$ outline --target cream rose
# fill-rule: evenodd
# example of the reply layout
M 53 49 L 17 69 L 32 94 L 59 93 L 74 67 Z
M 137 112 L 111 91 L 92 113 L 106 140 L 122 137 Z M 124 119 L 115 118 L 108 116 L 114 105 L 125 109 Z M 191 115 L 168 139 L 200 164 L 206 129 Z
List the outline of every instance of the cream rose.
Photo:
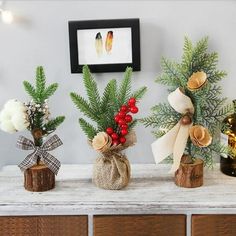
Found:
M 198 71 L 198 72 L 192 74 L 190 78 L 188 79 L 187 86 L 189 90 L 197 90 L 201 88 L 206 82 L 207 81 L 207 77 L 206 73 L 202 71 Z
M 202 147 L 206 147 L 210 145 L 212 141 L 212 137 L 209 132 L 208 129 L 200 125 L 195 125 L 191 127 L 189 132 L 190 136 L 190 138 L 192 142 L 195 146 Z
M 104 132 L 100 132 L 93 138 L 92 142 L 92 146 L 95 150 L 100 151 L 104 151 L 109 148 L 110 148 L 111 144 L 112 141 L 110 136 L 106 133 Z

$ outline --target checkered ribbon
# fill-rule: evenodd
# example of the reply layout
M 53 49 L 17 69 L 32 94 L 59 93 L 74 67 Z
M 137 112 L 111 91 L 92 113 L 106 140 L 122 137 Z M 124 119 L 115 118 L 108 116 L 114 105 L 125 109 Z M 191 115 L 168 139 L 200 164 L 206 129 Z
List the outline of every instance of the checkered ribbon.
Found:
M 63 144 L 59 137 L 56 135 L 54 135 L 49 139 L 41 146 L 35 146 L 34 142 L 30 140 L 23 136 L 20 136 L 18 140 L 16 145 L 19 149 L 26 150 L 34 150 L 34 152 L 28 155 L 18 166 L 21 170 L 22 171 L 24 171 L 29 168 L 37 164 L 38 157 L 54 174 L 57 174 L 61 165 L 59 159 L 58 161 L 55 157 L 48 153 L 48 151 L 51 151 L 55 149 Z

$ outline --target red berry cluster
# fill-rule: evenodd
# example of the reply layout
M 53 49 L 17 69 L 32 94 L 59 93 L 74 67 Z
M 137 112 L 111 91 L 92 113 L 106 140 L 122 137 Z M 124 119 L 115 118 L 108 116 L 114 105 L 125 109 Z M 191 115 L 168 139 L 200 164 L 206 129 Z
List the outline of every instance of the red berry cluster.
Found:
M 126 142 L 126 138 L 125 137 L 128 133 L 128 123 L 132 122 L 133 119 L 131 115 L 127 113 L 129 113 L 130 112 L 134 114 L 135 114 L 138 112 L 138 108 L 136 105 L 136 99 L 134 98 L 130 98 L 127 105 L 122 105 L 120 108 L 119 112 L 115 115 L 114 119 L 116 123 L 117 123 L 119 127 L 118 132 L 115 132 L 112 127 L 108 127 L 106 130 L 107 134 L 112 138 L 112 145 L 119 145 L 120 143 L 123 144 Z

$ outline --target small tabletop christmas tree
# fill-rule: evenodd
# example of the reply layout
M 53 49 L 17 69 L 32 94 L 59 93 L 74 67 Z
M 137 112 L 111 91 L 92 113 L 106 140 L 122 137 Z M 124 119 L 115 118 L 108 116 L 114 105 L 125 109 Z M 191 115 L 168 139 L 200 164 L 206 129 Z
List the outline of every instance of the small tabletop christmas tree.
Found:
M 21 135 L 17 143 L 18 148 L 25 150 L 34 150 L 33 154 L 29 154 L 19 166 L 22 171 L 24 171 L 25 177 L 25 188 L 32 191 L 44 191 L 54 187 L 55 181 L 54 173 L 56 175 L 60 167 L 60 162 L 54 157 L 47 152 L 56 148 L 63 144 L 57 135 L 53 136 L 43 144 L 43 138 L 54 132 L 59 125 L 64 121 L 65 117 L 63 116 L 59 116 L 53 119 L 50 119 L 50 114 L 48 104 L 48 98 L 54 94 L 58 87 L 58 83 L 54 83 L 46 87 L 46 80 L 43 67 L 39 66 L 36 71 L 36 86 L 31 85 L 28 81 L 24 81 L 23 84 L 26 91 L 32 99 L 29 103 L 23 103 L 14 99 L 10 100 L 5 104 L 3 109 L 0 114 L 0 127 L 4 132 L 12 133 L 28 129 L 32 134 L 34 141 L 32 141 L 22 136 Z M 37 178 L 37 182 L 32 180 Z M 33 178 L 32 175 L 38 175 Z
M 59 125 L 63 123 L 65 116 L 57 116 L 56 118 L 50 119 L 50 114 L 48 104 L 48 98 L 52 96 L 58 88 L 58 84 L 54 83 L 46 87 L 46 78 L 44 72 L 43 67 L 39 66 L 36 71 L 36 83 L 35 87 L 28 82 L 29 81 L 24 81 L 23 84 L 26 91 L 32 99 L 30 102 L 25 104 L 27 108 L 27 117 L 29 124 L 28 129 L 31 133 L 34 139 L 35 146 L 41 146 L 43 142 L 43 138 L 54 132 Z
M 133 129 L 137 122 L 137 120 L 132 118 L 132 114 L 136 114 L 138 111 L 137 103 L 146 92 L 146 87 L 143 87 L 131 94 L 131 82 L 132 68 L 126 68 L 125 76 L 119 88 L 117 85 L 117 81 L 113 79 L 107 84 L 102 97 L 100 97 L 96 82 L 93 78 L 88 67 L 89 66 L 83 66 L 83 79 L 88 98 L 88 101 L 76 93 L 71 93 L 71 99 L 80 111 L 86 116 L 91 119 L 96 126 L 82 118 L 79 119 L 79 124 L 86 135 L 92 147 L 101 154 L 101 157 L 96 160 L 94 171 L 93 180 L 97 186 L 107 189 L 119 189 L 127 185 L 130 177 L 130 167 L 125 155 L 120 153 L 123 150 L 136 143 L 136 139 Z
M 162 103 L 157 105 L 152 108 L 153 114 L 149 117 L 145 118 L 141 120 L 146 127 L 149 126 L 155 128 L 154 135 L 158 140 L 151 145 L 156 162 L 159 162 L 172 155 L 174 163 L 171 171 L 175 171 L 179 168 L 181 160 L 190 163 L 194 163 L 195 159 L 199 157 L 203 159 L 206 166 L 212 166 L 213 162 L 213 154 L 218 154 L 225 151 L 225 147 L 221 146 L 217 137 L 222 121 L 232 109 L 231 105 L 224 106 L 226 98 L 221 98 L 221 88 L 217 83 L 226 76 L 226 73 L 217 69 L 218 56 L 217 52 L 207 53 L 208 39 L 204 38 L 198 42 L 194 46 L 188 38 L 185 38 L 182 60 L 181 64 L 163 58 L 161 63 L 163 72 L 156 81 L 160 83 L 169 86 L 170 86 L 168 99 L 168 103 Z M 183 159 L 183 154 L 186 154 Z

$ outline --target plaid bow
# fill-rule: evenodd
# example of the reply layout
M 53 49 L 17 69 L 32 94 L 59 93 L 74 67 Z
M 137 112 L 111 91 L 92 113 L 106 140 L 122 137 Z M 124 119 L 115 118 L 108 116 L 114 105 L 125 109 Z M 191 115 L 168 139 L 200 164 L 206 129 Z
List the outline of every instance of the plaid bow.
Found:
M 55 149 L 63 144 L 59 137 L 56 135 L 54 135 L 49 139 L 41 146 L 35 146 L 34 142 L 30 140 L 23 136 L 20 136 L 18 140 L 16 145 L 19 149 L 26 150 L 34 150 L 34 152 L 28 155 L 18 166 L 21 170 L 22 171 L 24 171 L 29 168 L 37 164 L 38 157 L 54 174 L 57 174 L 61 165 L 59 160 L 58 160 L 53 156 L 47 152 Z

